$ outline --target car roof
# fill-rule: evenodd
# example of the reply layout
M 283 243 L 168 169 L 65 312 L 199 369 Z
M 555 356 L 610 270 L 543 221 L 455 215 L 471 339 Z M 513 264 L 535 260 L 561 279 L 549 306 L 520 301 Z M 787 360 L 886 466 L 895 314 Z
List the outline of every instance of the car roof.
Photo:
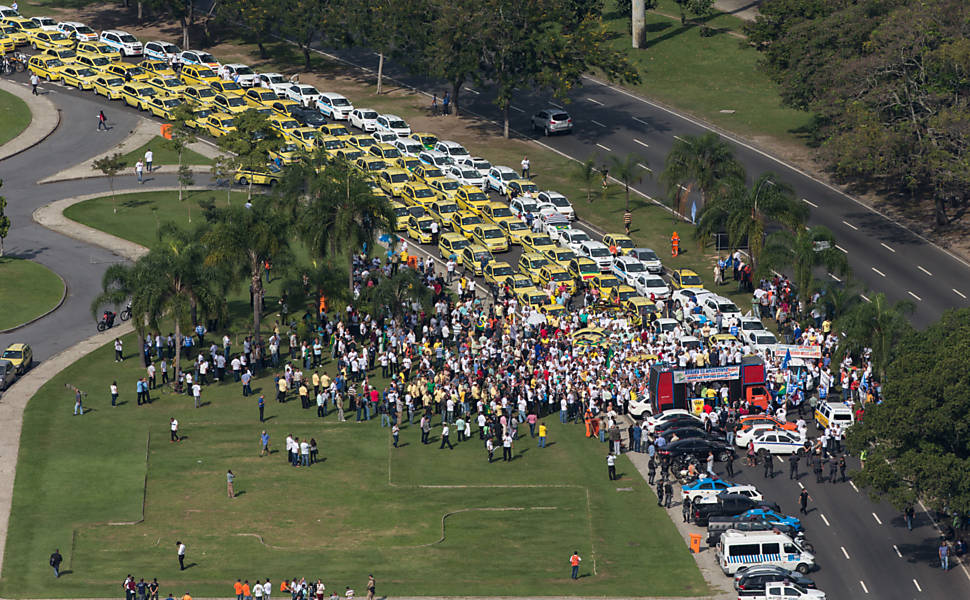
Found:
M 23 343 L 13 343 L 15 344 L 11 344 L 5 349 L 8 350 L 23 350 L 27 348 L 29 344 Z
M 503 172 L 511 172 L 515 173 L 516 171 L 513 169 L 509 167 L 500 165 L 492 165 L 491 169 L 497 170 Z

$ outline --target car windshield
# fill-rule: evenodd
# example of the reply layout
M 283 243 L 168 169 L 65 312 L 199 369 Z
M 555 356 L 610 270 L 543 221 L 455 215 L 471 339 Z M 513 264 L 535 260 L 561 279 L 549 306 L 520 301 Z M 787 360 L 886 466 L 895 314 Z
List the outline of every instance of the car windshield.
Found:
M 454 213 L 458 211 L 457 205 L 452 203 L 446 203 L 444 204 L 439 204 L 436 210 L 439 214 L 445 215 Z
M 435 195 L 431 189 L 425 187 L 421 187 L 414 190 L 415 197 L 420 198 L 425 198 L 432 197 Z
M 216 95 L 215 91 L 210 88 L 203 88 L 199 89 L 196 89 L 197 96 L 201 98 L 210 98 Z
M 441 188 L 447 191 L 452 191 L 457 189 L 461 186 L 457 181 L 451 180 L 440 181 Z
M 468 226 L 478 224 L 482 224 L 481 218 L 476 215 L 468 216 L 463 218 L 463 225 Z
M 643 261 L 655 261 L 659 260 L 655 252 L 651 250 L 641 249 L 636 252 L 636 257 Z
M 388 127 L 394 129 L 405 129 L 409 126 L 402 120 L 398 119 L 396 120 L 388 120 Z
M 237 96 L 226 97 L 226 100 L 229 106 L 234 107 L 242 106 L 246 106 L 245 101 L 241 98 Z
M 161 43 L 160 46 L 163 52 L 167 54 L 175 54 L 179 53 L 179 48 L 174 45 L 165 43 Z
M 198 53 L 197 55 L 200 62 L 205 63 L 214 63 L 218 62 L 214 56 L 208 53 Z
M 502 206 L 503 207 L 494 208 L 491 212 L 492 216 L 497 218 L 508 217 L 513 217 L 514 215 L 508 207 Z
M 184 85 L 180 80 L 173 78 L 166 78 L 161 80 L 162 84 L 167 87 L 179 87 Z
M 87 77 L 93 76 L 97 74 L 92 70 L 88 68 L 81 68 L 83 69 L 78 69 L 76 72 L 78 76 Z
M 124 81 L 120 78 L 111 78 L 104 81 L 104 84 L 111 87 L 123 85 Z
M 539 235 L 541 236 L 533 236 L 533 245 L 538 246 L 545 246 L 554 245 L 551 239 L 547 236 Z
M 512 267 L 508 265 L 504 265 L 493 268 L 492 271 L 493 275 L 498 276 L 508 276 L 514 274 Z
M 632 240 L 623 238 L 615 240 L 616 245 L 622 248 L 633 248 L 634 245 Z
M 433 221 L 424 219 L 422 219 L 417 221 L 419 229 L 423 232 L 431 232 L 431 225 Z
M 538 189 L 536 185 L 532 184 L 523 184 L 520 186 L 523 193 L 535 193 Z
M 132 36 L 129 34 L 121 34 L 119 37 L 122 42 L 125 43 L 130 44 L 137 43 L 137 39 Z
M 181 101 L 177 99 L 165 99 L 167 100 L 163 100 L 163 105 L 167 108 L 173 108 L 181 104 Z
M 532 213 L 538 211 L 538 206 L 534 203 L 526 202 L 521 203 L 521 208 L 522 212 Z
M 478 192 L 471 192 L 466 194 L 467 200 L 468 202 L 473 203 L 487 201 L 487 198 L 484 193 Z
M 375 111 L 362 111 L 360 115 L 362 117 L 361 118 L 369 120 L 376 119 L 378 115 Z
M 498 239 L 504 237 L 504 234 L 500 230 L 496 229 L 486 229 L 482 231 L 482 236 L 486 239 Z
M 590 255 L 596 258 L 609 256 L 609 251 L 605 248 L 595 247 L 590 249 Z
M 365 148 L 376 145 L 377 141 L 372 138 L 362 137 L 357 137 L 356 140 L 356 145 Z
M 341 126 L 333 127 L 329 128 L 330 135 L 339 136 L 347 136 L 351 133 L 345 128 Z
M 725 313 L 729 313 L 740 312 L 738 308 L 734 303 L 730 302 L 724 303 L 718 303 L 717 307 L 720 312 Z
M 241 75 L 253 75 L 254 71 L 250 67 L 246 66 L 242 66 L 235 69 L 236 74 Z
M 681 285 L 701 285 L 701 281 L 698 275 L 681 275 Z
M 507 224 L 509 230 L 513 232 L 520 231 L 525 231 L 529 229 L 527 225 L 523 222 L 516 220 L 508 221 L 504 222 Z
M 331 103 L 335 106 L 349 106 L 352 104 L 345 98 L 339 97 L 341 98 L 333 98 Z
M 55 32 L 50 34 L 49 35 L 51 40 L 56 41 L 60 41 L 69 39 L 62 33 L 60 32 Z
M 408 176 L 404 173 L 394 173 L 389 175 L 389 177 L 392 183 L 404 183 L 408 181 Z
M 630 262 L 625 264 L 625 270 L 629 273 L 638 273 L 643 272 L 646 270 L 645 266 L 641 263 L 637 262 Z
M 425 136 L 420 136 L 420 140 L 423 145 L 428 146 L 433 146 L 437 142 L 437 138 L 432 135 L 423 135 Z
M 482 161 L 475 161 L 473 164 L 474 168 L 480 171 L 488 169 L 492 166 L 488 161 L 480 160 Z
M 460 170 L 460 175 L 462 178 L 477 179 L 481 178 L 480 174 L 477 170 L 469 169 Z
M 549 274 L 549 278 L 554 281 L 566 281 L 572 278 L 567 272 L 563 271 L 554 271 Z
M 286 83 L 286 79 L 281 75 L 269 75 L 265 76 L 269 84 L 279 84 Z
M 23 357 L 22 351 L 16 350 L 5 350 L 0 358 L 7 359 L 19 359 Z
M 380 160 L 371 160 L 366 162 L 366 166 L 368 170 L 378 171 L 387 168 L 385 163 Z
M 484 258 L 489 260 L 492 258 L 491 254 L 487 251 L 479 251 L 474 253 L 474 257 L 476 262 L 480 262 Z
M 77 26 L 79 27 L 75 27 L 75 31 L 80 34 L 84 34 L 88 35 L 93 34 L 96 32 L 94 30 L 87 26 Z
M 761 345 L 768 345 L 776 343 L 776 338 L 772 334 L 768 333 L 763 335 L 760 334 L 755 336 L 755 343 Z
M 574 243 L 579 243 L 590 240 L 589 236 L 585 232 L 581 231 L 573 230 L 569 236 L 569 240 Z
M 646 280 L 646 287 L 651 288 L 662 288 L 667 287 L 665 283 L 662 279 L 656 278 L 650 278 Z
M 207 68 L 200 68 L 196 70 L 197 77 L 202 78 L 214 78 L 216 77 L 213 71 Z
M 297 86 L 300 94 L 307 96 L 319 95 L 319 92 L 312 86 Z
M 569 201 L 565 197 L 559 196 L 552 196 L 549 200 L 551 203 L 560 208 L 569 207 L 570 205 Z
M 102 67 L 110 64 L 111 62 L 110 60 L 104 57 L 92 57 L 87 59 L 88 60 L 84 62 L 89 62 L 95 66 Z
M 324 147 L 329 150 L 333 150 L 340 149 L 344 147 L 344 143 L 340 140 L 328 140 L 324 142 Z
M 624 302 L 630 298 L 636 295 L 635 290 L 627 290 L 619 292 L 619 301 Z
M 394 212 L 396 217 L 399 217 L 408 216 L 408 209 L 409 208 L 401 206 L 403 207 L 398 207 L 394 208 Z
M 499 171 L 500 178 L 504 181 L 510 181 L 518 178 L 518 174 L 514 171 L 510 169 L 504 170 Z

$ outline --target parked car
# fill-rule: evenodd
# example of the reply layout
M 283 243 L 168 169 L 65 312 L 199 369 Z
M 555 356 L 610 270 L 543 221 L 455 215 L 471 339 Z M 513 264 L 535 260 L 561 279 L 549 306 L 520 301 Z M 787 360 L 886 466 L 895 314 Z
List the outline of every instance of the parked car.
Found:
M 717 497 L 717 501 L 710 503 L 699 503 L 693 506 L 695 524 L 702 527 L 706 527 L 710 518 L 715 516 L 722 517 L 739 515 L 756 508 L 766 508 L 780 512 L 780 509 L 777 504 L 761 500 L 757 500 L 741 494 L 720 493 Z
M 16 366 L 11 361 L 3 359 L 0 359 L 0 390 L 5 390 L 16 381 L 19 376 Z

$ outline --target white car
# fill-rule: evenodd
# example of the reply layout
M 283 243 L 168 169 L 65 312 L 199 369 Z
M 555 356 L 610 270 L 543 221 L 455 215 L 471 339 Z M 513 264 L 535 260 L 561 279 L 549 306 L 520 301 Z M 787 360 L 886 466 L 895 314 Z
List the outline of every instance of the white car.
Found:
M 597 263 L 601 271 L 606 272 L 610 271 L 612 266 L 613 258 L 607 246 L 600 241 L 591 240 L 580 244 L 577 254 L 590 259 Z
M 213 55 L 207 52 L 195 50 L 184 50 L 179 55 L 179 59 L 181 63 L 185 64 L 206 66 L 218 74 L 221 71 L 222 65 Z
M 755 500 L 764 500 L 763 496 L 754 485 L 739 484 L 731 486 L 724 490 L 724 493 L 742 495 Z M 717 495 L 699 496 L 694 499 L 694 504 L 709 504 L 718 502 Z
M 663 265 L 659 258 L 653 250 L 649 248 L 634 248 L 627 253 L 627 255 L 632 256 L 642 262 L 650 273 L 657 274 L 662 274 L 663 270 Z
M 660 334 L 666 334 L 677 335 L 680 324 L 676 319 L 668 318 L 659 318 L 653 321 L 653 328 Z
M 56 20 L 50 17 L 44 16 L 37 16 L 30 19 L 32 21 L 43 31 L 53 32 L 54 31 L 59 31 L 58 25 Z
M 84 23 L 69 21 L 58 23 L 57 29 L 69 37 L 73 35 L 79 42 L 94 41 L 98 40 L 98 33 Z
M 8 6 L 0 5 L 0 20 L 8 18 L 17 18 L 21 17 L 20 13 L 16 10 Z
M 316 108 L 326 117 L 335 120 L 347 120 L 354 108 L 351 102 L 343 95 L 331 92 L 321 92 L 316 99 Z
M 419 142 L 410 138 L 396 138 L 392 143 L 402 154 L 415 158 L 424 150 L 424 146 Z
M 562 243 L 571 250 L 578 253 L 578 250 L 581 243 L 592 240 L 584 230 L 571 228 L 563 232 L 562 237 Z
M 740 320 L 739 327 L 739 336 L 742 341 L 746 341 L 752 332 L 765 331 L 765 327 L 759 318 L 743 316 Z
M 291 83 L 281 74 L 273 72 L 259 73 L 258 78 L 260 87 L 269 89 L 276 93 L 279 98 L 287 98 Z
M 391 132 L 387 131 L 382 131 L 378 130 L 372 133 L 372 137 L 378 141 L 378 143 L 387 143 L 392 144 L 399 139 L 397 135 Z M 420 147 L 423 149 L 423 146 Z
M 556 206 L 557 210 L 571 221 L 576 219 L 575 209 L 565 196 L 555 191 L 548 190 L 542 191 L 537 195 L 540 202 L 547 202 Z
M 788 582 L 772 582 L 765 585 L 765 594 L 758 596 L 752 596 L 750 600 L 826 600 L 826 594 L 818 589 L 807 588 L 797 584 Z
M 503 195 L 507 195 L 508 182 L 519 178 L 518 173 L 509 167 L 496 165 L 491 167 L 488 172 L 486 179 L 486 184 L 485 191 L 493 190 L 498 192 Z
M 735 435 L 735 444 L 740 448 L 746 448 L 750 442 L 754 439 L 754 437 L 762 432 L 772 430 L 782 430 L 774 424 L 768 423 L 758 423 L 752 425 L 745 429 L 739 429 Z
M 797 431 L 777 430 L 759 431 L 752 439 L 755 451 L 758 452 L 763 449 L 772 454 L 792 454 L 804 447 L 805 439 Z
M 445 140 L 441 140 L 436 143 L 433 149 L 451 156 L 456 162 L 459 158 L 470 157 L 470 154 L 466 148 L 457 142 Z
M 654 432 L 657 426 L 661 425 L 673 419 L 678 419 L 686 417 L 691 417 L 696 420 L 696 424 L 699 428 L 703 424 L 702 420 L 686 410 L 680 409 L 669 409 L 659 414 L 646 419 L 647 428 L 649 432 Z M 689 421 L 687 418 L 685 421 Z
M 763 496 L 754 485 L 741 484 L 733 485 L 729 482 L 718 479 L 712 480 L 705 478 L 698 481 L 696 485 L 691 489 L 682 489 L 682 496 L 694 503 L 707 503 L 716 502 L 718 494 L 724 493 L 744 495 L 755 500 L 762 500 Z
M 484 184 L 485 179 L 476 169 L 469 167 L 455 164 L 450 166 L 444 170 L 445 174 L 457 180 L 463 185 L 469 185 L 481 188 Z
M 299 103 L 307 109 L 315 105 L 321 93 L 313 86 L 305 84 L 290 84 L 286 91 L 286 98 Z
M 655 299 L 664 300 L 670 297 L 671 291 L 669 287 L 662 277 L 648 273 L 642 273 L 635 278 L 633 286 L 641 296 L 648 298 L 652 295 Z
M 702 288 L 683 288 L 672 291 L 671 300 L 675 305 L 679 302 L 681 305 L 686 306 L 689 300 L 697 304 L 707 295 L 713 295 L 713 292 Z
M 543 223 L 542 229 L 553 241 L 559 245 L 563 245 L 562 234 L 571 228 L 568 219 L 557 212 L 547 213 L 544 214 L 540 212 L 538 219 Z
M 240 86 L 245 88 L 254 87 L 259 84 L 259 77 L 249 66 L 242 64 L 234 63 L 225 65 L 223 68 L 227 80 L 234 81 Z
M 110 47 L 120 52 L 122 56 L 141 56 L 143 53 L 143 46 L 135 37 L 125 31 L 117 30 L 104 30 L 101 34 L 99 40 Z
M 646 269 L 644 265 L 633 257 L 621 255 L 614 260 L 611 268 L 612 273 L 628 285 L 632 287 L 636 287 L 636 278 L 642 274 L 646 274 Z
M 418 157 L 421 162 L 425 164 L 439 168 L 444 172 L 448 167 L 454 164 L 454 161 L 447 155 L 440 152 L 426 150 L 419 153 Z
M 355 108 L 349 115 L 348 120 L 351 125 L 364 132 L 373 132 L 377 130 L 377 126 L 376 121 L 378 117 L 378 113 L 374 110 L 370 108 Z
M 409 125 L 401 118 L 392 114 L 381 114 L 376 121 L 377 130 L 394 133 L 399 137 L 407 137 L 411 135 L 412 131 Z
M 778 342 L 777 338 L 770 331 L 756 331 L 749 334 L 747 342 L 755 352 L 772 352 Z
M 143 53 L 147 58 L 158 61 L 170 62 L 179 56 L 181 51 L 176 45 L 163 41 L 155 40 L 144 43 Z
M 627 407 L 628 413 L 633 417 L 638 419 L 641 418 L 645 415 L 652 415 L 652 406 L 649 400 L 644 396 L 638 396 L 638 400 L 630 400 Z
M 481 157 L 472 156 L 456 157 L 456 163 L 463 166 L 469 166 L 474 168 L 479 171 L 483 177 L 487 177 L 492 166 L 490 162 Z
M 726 327 L 728 320 L 732 317 L 739 319 L 742 317 L 741 311 L 734 302 L 724 297 L 712 294 L 703 298 L 700 303 L 703 312 L 706 317 L 713 322 L 718 312 L 722 315 L 722 324 Z
M 520 219 L 525 220 L 527 214 L 538 215 L 538 205 L 534 200 L 524 197 L 517 197 L 510 202 L 509 207 L 513 214 Z

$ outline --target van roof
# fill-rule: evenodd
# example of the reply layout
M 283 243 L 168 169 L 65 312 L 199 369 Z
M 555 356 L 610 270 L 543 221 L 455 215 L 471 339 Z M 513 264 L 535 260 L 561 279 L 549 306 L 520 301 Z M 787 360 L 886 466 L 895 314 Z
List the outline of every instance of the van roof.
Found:
M 783 533 L 770 530 L 754 531 L 741 531 L 732 529 L 728 529 L 722 533 L 721 542 L 727 541 L 736 543 L 749 542 L 760 542 L 765 541 L 769 542 L 778 541 L 783 541 L 792 542 L 793 540 L 787 535 Z
M 825 402 L 824 404 L 834 411 L 845 411 L 851 413 L 851 410 L 846 402 Z

